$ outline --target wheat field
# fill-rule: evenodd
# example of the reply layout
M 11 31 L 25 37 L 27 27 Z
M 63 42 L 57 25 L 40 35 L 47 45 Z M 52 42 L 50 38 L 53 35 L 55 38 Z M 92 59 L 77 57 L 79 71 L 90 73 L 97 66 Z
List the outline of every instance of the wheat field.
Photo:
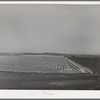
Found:
M 6 71 L 21 72 L 34 72 L 49 73 L 91 73 L 93 72 L 89 69 L 71 60 L 66 57 L 62 56 L 42 56 L 44 55 L 40 56 L 27 56 L 23 55 L 21 56 L 0 56 L 0 71 Z

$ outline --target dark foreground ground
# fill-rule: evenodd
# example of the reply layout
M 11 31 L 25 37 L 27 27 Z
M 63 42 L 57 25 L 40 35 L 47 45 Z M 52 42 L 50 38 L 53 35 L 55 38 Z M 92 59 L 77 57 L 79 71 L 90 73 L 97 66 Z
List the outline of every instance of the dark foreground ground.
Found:
M 66 90 L 99 90 L 100 88 L 100 75 L 98 74 L 99 75 L 89 74 L 52 74 L 48 73 L 50 74 L 44 73 L 32 73 L 10 72 L 0 72 L 0 89 L 46 89 L 51 90 L 49 89 Z

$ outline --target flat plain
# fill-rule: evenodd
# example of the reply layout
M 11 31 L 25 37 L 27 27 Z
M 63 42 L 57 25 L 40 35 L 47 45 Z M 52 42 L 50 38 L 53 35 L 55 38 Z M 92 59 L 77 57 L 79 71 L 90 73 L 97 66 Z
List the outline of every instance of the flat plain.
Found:
M 47 56 L 41 55 L 43 56 L 38 55 L 32 56 L 34 55 L 14 55 L 10 56 L 6 55 L 7 56 L 0 56 L 0 89 L 48 89 L 48 90 L 52 89 L 63 90 L 91 90 L 100 89 L 100 83 L 99 85 L 100 79 L 99 71 L 98 69 L 98 73 L 95 74 L 95 67 L 99 68 L 99 66 L 97 66 L 96 61 L 94 64 L 95 66 L 91 66 L 90 65 L 92 62 L 92 65 L 94 60 L 92 61 L 91 59 L 95 59 L 93 58 L 88 58 L 88 61 L 87 58 L 78 58 L 74 57 L 76 58 L 71 57 L 67 59 L 68 58 L 64 58 L 64 56 Z M 75 64 L 79 64 L 80 66 L 81 67 L 76 67 Z M 70 62 L 70 58 L 74 63 L 74 65 Z M 90 59 L 91 60 L 91 62 L 90 64 Z M 69 61 L 70 63 L 68 64 Z M 92 71 L 93 73 L 90 72 Z

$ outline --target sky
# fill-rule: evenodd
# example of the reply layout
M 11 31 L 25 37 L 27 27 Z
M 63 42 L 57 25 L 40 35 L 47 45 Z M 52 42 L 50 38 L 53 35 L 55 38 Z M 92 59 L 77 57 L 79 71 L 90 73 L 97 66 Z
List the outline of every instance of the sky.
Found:
M 76 54 L 100 54 L 100 6 L 72 5 L 43 5 L 35 4 L 27 5 L 29 4 L 23 5 L 14 4 L 12 5 L 7 5 L 1 4 L 0 7 L 0 52 L 4 52 L 23 53 L 27 52 L 30 53 L 39 53 L 46 52 L 57 53 Z

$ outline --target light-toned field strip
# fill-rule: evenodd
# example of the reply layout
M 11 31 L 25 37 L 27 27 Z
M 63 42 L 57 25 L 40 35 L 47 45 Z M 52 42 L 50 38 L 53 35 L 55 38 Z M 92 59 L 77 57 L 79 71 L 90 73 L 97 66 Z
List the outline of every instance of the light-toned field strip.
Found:
M 71 71 L 71 68 L 67 62 L 66 60 L 65 62 L 66 70 L 69 71 Z
M 22 65 L 20 60 L 16 62 L 16 59 L 15 58 L 13 62 L 13 59 L 12 62 L 9 62 L 9 58 L 6 63 L 6 61 L 2 61 L 2 60 L 1 58 L 0 65 L 0 71 L 12 71 L 27 72 L 32 72 L 37 71 L 42 72 L 40 71 L 44 72 L 42 71 L 49 73 L 47 72 L 52 72 L 57 73 L 55 72 L 59 73 L 57 72 L 61 73 L 59 72 L 64 73 L 91 73 L 93 72 L 89 69 L 69 59 L 64 57 L 50 57 L 52 56 L 48 57 L 44 57 L 40 56 L 41 57 L 37 56 L 32 56 L 34 57 L 30 59 L 32 60 L 27 61 L 26 57 L 24 60 L 26 59 L 25 65 L 23 62 Z M 24 62 L 22 58 L 21 60 Z M 14 64 L 15 61 L 16 63 Z
M 81 72 L 80 69 L 78 70 L 75 65 L 71 62 L 69 61 L 71 60 L 67 59 L 67 63 L 68 63 L 70 67 L 71 65 L 71 70 L 75 72 Z

